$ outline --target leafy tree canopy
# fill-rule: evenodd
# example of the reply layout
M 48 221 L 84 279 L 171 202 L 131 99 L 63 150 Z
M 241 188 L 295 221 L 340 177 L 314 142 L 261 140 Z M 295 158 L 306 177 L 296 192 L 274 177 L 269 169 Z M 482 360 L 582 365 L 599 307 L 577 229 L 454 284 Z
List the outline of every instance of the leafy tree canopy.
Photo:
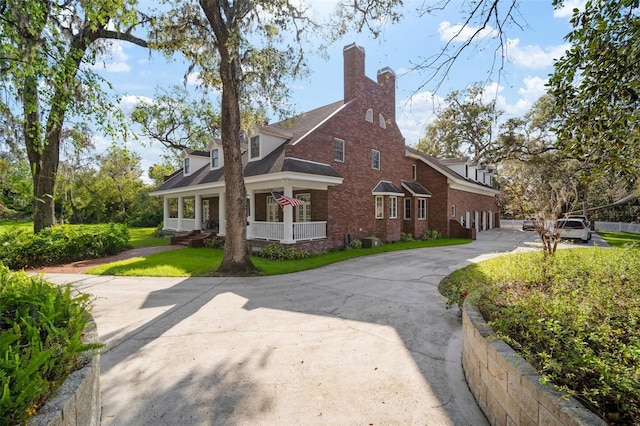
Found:
M 575 10 L 571 21 L 573 28 L 566 38 L 572 45 L 569 51 L 557 62 L 549 83 L 549 90 L 556 100 L 556 111 L 559 116 L 557 130 L 560 146 L 567 152 L 598 165 L 598 170 L 604 173 L 613 172 L 637 179 L 640 162 L 640 123 L 639 119 L 640 95 L 640 17 L 638 0 L 591 0 L 586 3 L 584 11 Z M 562 5 L 563 0 L 554 0 L 554 6 Z

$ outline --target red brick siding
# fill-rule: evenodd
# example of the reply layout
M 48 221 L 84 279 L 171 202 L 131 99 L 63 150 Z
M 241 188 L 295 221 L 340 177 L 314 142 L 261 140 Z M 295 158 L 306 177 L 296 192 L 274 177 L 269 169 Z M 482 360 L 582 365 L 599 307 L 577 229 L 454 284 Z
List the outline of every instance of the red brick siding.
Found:
M 390 89 L 392 75 L 384 74 L 383 86 L 363 75 L 348 74 L 364 68 L 351 64 L 364 58 L 351 58 L 345 54 L 345 96 L 354 96 L 349 103 L 329 120 L 300 142 L 286 147 L 286 156 L 299 157 L 329 164 L 344 178 L 343 184 L 330 188 L 327 194 L 328 224 L 328 239 L 336 246 L 343 246 L 345 234 L 349 233 L 353 238 L 376 236 L 385 241 L 399 240 L 402 227 L 402 213 L 399 207 L 397 219 L 388 219 L 388 196 L 385 196 L 385 219 L 375 219 L 373 188 L 382 180 L 391 181 L 396 187 L 401 188 L 401 180 L 411 178 L 411 164 L 404 155 L 405 142 L 395 122 L 389 119 L 395 116 L 395 88 Z M 334 160 L 334 138 L 345 140 L 345 162 L 339 162 Z M 380 170 L 372 170 L 371 165 L 371 149 L 380 150 Z M 366 110 L 373 109 L 373 123 L 365 121 Z M 387 120 L 385 129 L 380 127 L 378 117 L 381 113 Z M 357 87 L 357 95 L 349 95 L 349 87 Z M 398 197 L 398 206 L 402 206 L 403 197 Z
M 482 221 L 482 211 L 487 212 L 486 224 L 485 228 L 488 229 L 489 222 L 488 215 L 490 211 L 494 213 L 499 212 L 495 197 L 486 195 L 476 194 L 464 191 L 451 189 L 449 198 L 451 205 L 456 205 L 456 217 L 449 217 L 459 222 L 461 217 L 466 217 L 464 212 L 469 211 L 470 213 L 470 219 L 472 222 L 474 217 L 473 212 L 475 211 L 479 211 L 479 220 Z M 499 226 L 494 221 L 494 227 Z

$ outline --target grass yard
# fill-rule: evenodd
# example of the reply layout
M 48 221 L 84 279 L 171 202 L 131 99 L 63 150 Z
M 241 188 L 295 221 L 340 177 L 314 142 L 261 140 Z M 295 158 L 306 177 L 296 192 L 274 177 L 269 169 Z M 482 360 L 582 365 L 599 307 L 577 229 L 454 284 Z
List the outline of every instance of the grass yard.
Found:
M 208 276 L 215 275 L 215 271 L 221 262 L 223 254 L 222 249 L 200 248 L 187 248 L 165 252 L 157 253 L 145 258 L 141 257 L 129 259 L 98 266 L 91 269 L 85 273 L 100 275 L 180 277 L 189 276 Z M 252 257 L 255 266 L 261 270 L 263 275 L 276 275 L 297 272 L 316 268 L 344 260 L 384 252 L 429 247 L 444 246 L 470 243 L 470 239 L 436 239 L 425 241 L 410 241 L 387 244 L 372 248 L 353 249 L 324 253 L 297 260 L 278 261 L 257 257 Z
M 609 244 L 614 247 L 621 247 L 628 244 L 636 244 L 640 245 L 640 234 L 620 232 L 598 231 L 598 235 L 599 235 Z

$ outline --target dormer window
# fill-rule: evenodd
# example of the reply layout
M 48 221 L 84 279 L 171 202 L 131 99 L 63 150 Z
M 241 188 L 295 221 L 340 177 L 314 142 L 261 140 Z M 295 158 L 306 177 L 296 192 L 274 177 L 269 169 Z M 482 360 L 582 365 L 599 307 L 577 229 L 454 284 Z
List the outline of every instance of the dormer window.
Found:
M 219 148 L 214 148 L 216 149 L 212 149 L 210 153 L 211 169 L 216 169 L 220 167 Z
M 379 125 L 382 129 L 386 129 L 386 121 L 383 115 L 381 114 L 379 114 Z
M 184 164 L 183 168 L 184 170 L 184 174 L 187 175 L 190 173 L 190 160 L 189 158 L 185 158 L 184 160 Z
M 369 109 L 366 111 L 365 120 L 368 122 L 373 123 L 373 109 Z
M 259 158 L 260 156 L 260 140 L 259 136 L 253 136 L 250 140 L 250 158 L 252 159 Z

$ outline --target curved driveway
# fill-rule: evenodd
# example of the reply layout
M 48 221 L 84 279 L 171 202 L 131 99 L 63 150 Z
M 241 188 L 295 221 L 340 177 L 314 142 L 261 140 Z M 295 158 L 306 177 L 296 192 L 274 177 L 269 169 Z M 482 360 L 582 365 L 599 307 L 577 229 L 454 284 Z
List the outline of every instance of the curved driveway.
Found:
M 530 246 L 533 234 L 511 229 L 480 232 L 477 241 L 467 245 L 387 253 L 342 262 L 315 270 L 280 276 L 241 278 L 125 278 L 106 276 L 47 274 L 45 278 L 56 283 L 73 282 L 76 287 L 95 296 L 94 315 L 102 341 L 107 345 L 101 359 L 102 424 L 123 425 L 294 425 L 371 425 L 394 424 L 429 425 L 487 425 L 464 381 L 461 365 L 461 321 L 456 310 L 446 310 L 437 289 L 439 281 L 453 270 L 493 254 Z

